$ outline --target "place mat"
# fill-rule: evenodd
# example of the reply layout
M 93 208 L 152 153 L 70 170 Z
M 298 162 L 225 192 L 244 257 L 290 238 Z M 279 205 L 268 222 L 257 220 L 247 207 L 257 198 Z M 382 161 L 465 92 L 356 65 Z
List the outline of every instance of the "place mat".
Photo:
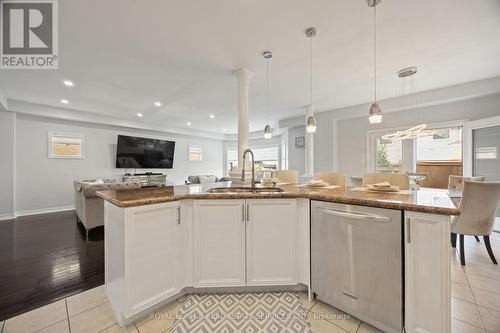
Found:
M 372 193 L 392 194 L 413 194 L 414 191 L 412 190 L 408 190 L 390 191 L 385 192 L 381 191 L 368 191 L 368 188 L 366 187 L 353 187 L 355 188 L 351 188 L 350 191 L 356 191 Z
M 320 187 L 310 186 L 306 184 L 301 184 L 297 186 L 299 187 L 303 187 L 311 189 L 333 189 L 341 187 L 342 186 L 333 185 L 329 185 Z

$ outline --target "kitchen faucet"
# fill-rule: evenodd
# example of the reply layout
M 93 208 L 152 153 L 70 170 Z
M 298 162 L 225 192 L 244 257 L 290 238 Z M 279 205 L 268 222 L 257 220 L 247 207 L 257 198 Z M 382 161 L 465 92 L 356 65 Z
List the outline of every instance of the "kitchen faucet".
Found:
M 242 159 L 243 158 L 242 174 L 241 181 L 245 182 L 245 166 L 247 152 L 248 154 L 249 152 L 252 158 L 252 171 L 251 188 L 255 188 L 255 161 L 253 152 L 249 149 L 246 149 L 243 153 Z

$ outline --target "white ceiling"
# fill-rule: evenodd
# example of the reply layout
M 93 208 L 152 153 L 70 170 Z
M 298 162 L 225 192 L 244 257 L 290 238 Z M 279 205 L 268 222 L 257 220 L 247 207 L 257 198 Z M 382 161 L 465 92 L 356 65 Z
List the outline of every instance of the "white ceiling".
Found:
M 303 32 L 309 25 L 318 28 L 318 35 L 315 39 L 315 104 L 318 110 L 323 111 L 368 102 L 372 99 L 373 46 L 372 11 L 363 0 L 184 0 L 180 1 L 164 0 L 67 0 L 59 1 L 59 70 L 5 70 L 0 72 L 0 88 L 11 99 L 61 107 L 60 99 L 67 98 L 71 109 L 134 119 L 139 111 L 145 115 L 140 121 L 187 128 L 186 122 L 192 122 L 191 128 L 221 133 L 223 127 L 229 133 L 237 131 L 237 81 L 231 71 L 244 66 L 255 73 L 251 83 L 251 131 L 263 129 L 266 120 L 265 101 L 265 68 L 261 53 L 269 48 L 274 54 L 271 64 L 271 118 L 274 125 L 281 119 L 303 114 L 302 106 L 308 103 L 308 41 Z M 419 67 L 418 79 L 421 90 L 428 90 L 500 75 L 500 0 L 471 0 L 383 0 L 377 8 L 378 24 L 379 99 L 397 96 L 402 89 L 395 73 L 401 68 L 414 65 Z M 75 87 L 69 88 L 62 84 L 63 78 L 75 81 Z M 158 99 L 164 104 L 160 109 L 153 105 Z

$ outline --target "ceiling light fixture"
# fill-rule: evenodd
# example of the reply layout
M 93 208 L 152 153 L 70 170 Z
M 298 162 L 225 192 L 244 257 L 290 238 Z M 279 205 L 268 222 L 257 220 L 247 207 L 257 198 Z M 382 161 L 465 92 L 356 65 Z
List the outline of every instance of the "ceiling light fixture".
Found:
M 64 104 L 69 104 L 69 101 L 66 99 L 61 99 L 61 101 L 60 102 Z
M 381 0 L 367 0 L 368 6 L 373 8 L 374 25 L 373 29 L 374 35 L 374 101 L 370 108 L 369 113 L 369 120 L 370 124 L 376 124 L 382 122 L 383 114 L 380 106 L 377 102 L 377 33 L 376 26 L 377 28 L 376 19 L 376 5 L 380 4 Z
M 316 133 L 316 120 L 313 113 L 314 112 L 313 105 L 313 37 L 315 37 L 318 31 L 312 27 L 306 30 L 305 34 L 310 40 L 310 99 L 311 115 L 307 119 L 306 125 L 306 129 L 307 133 Z
M 162 105 L 163 104 L 159 101 L 157 101 L 153 104 L 157 107 L 161 107 Z
M 222 129 L 222 132 L 226 132 L 226 129 Z
M 191 126 L 193 124 L 191 122 L 187 122 L 186 124 L 187 126 Z
M 143 114 L 141 113 L 137 113 L 137 117 L 141 118 L 142 116 L 143 118 Z
M 414 112 L 418 111 L 418 107 L 419 107 L 417 98 L 418 84 L 416 77 L 417 67 L 408 67 L 397 72 L 398 77 L 402 78 L 402 94 L 401 98 L 402 102 L 401 111 L 408 111 Z M 427 129 L 427 124 L 420 124 L 405 130 L 399 131 L 382 136 L 383 139 L 393 141 L 412 139 L 434 135 L 436 131 Z
M 266 90 L 266 100 L 267 118 L 267 122 L 264 131 L 264 138 L 267 139 L 271 139 L 273 134 L 273 130 L 271 126 L 270 125 L 270 112 L 269 107 L 270 85 L 269 63 L 269 61 L 272 57 L 272 55 L 271 51 L 264 51 L 263 54 L 262 54 L 265 60 L 266 64 L 266 83 L 267 81 Z
M 63 84 L 68 87 L 73 87 L 74 85 L 75 84 L 71 81 L 69 80 L 65 80 L 64 79 Z
M 209 116 L 210 119 L 214 119 L 215 118 L 215 114 L 214 116 L 213 114 Z

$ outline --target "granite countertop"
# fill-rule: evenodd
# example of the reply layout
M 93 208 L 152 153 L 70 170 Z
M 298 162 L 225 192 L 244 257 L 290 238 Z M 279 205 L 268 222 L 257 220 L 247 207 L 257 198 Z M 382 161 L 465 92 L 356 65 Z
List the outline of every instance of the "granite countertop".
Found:
M 209 189 L 216 187 L 230 187 L 230 183 L 173 186 L 150 188 L 98 191 L 97 195 L 119 207 L 131 207 L 187 199 L 238 199 L 271 198 L 300 198 L 375 207 L 444 215 L 459 215 L 460 211 L 449 197 L 446 190 L 424 188 L 417 191 L 408 191 L 404 193 L 377 193 L 354 190 L 348 187 L 340 187 L 332 189 L 311 188 L 294 185 L 286 185 L 278 186 L 285 192 L 277 193 L 207 193 Z

